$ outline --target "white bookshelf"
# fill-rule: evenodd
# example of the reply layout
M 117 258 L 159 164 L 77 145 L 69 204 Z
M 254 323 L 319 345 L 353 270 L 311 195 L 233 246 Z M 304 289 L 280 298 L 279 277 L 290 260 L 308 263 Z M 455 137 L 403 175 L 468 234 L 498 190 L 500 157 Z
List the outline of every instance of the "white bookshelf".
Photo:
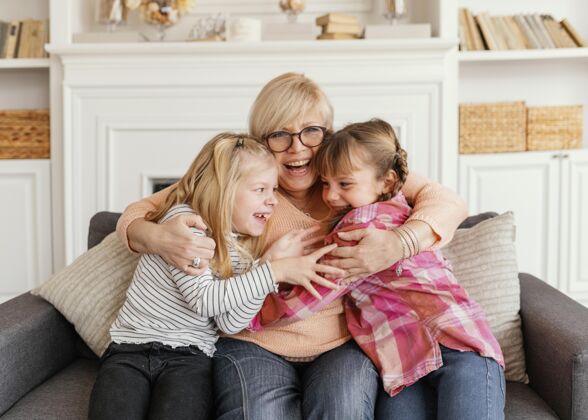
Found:
M 582 303 L 588 304 L 588 267 L 580 255 L 586 255 L 586 248 L 578 238 L 588 234 L 587 226 L 577 214 L 585 214 L 588 207 L 588 131 L 585 126 L 588 119 L 588 47 L 559 49 L 487 51 L 464 51 L 457 54 L 459 74 L 458 91 L 458 103 L 475 103 L 513 101 L 524 101 L 530 106 L 584 105 L 584 147 L 579 150 L 463 155 L 459 157 L 459 192 L 467 200 L 470 212 L 513 210 L 517 225 L 517 249 L 520 270 L 536 275 Z M 481 0 L 459 0 L 459 7 L 468 7 L 474 15 L 487 11 L 490 15 L 551 14 L 557 21 L 566 17 L 584 39 L 588 40 L 588 9 L 582 0 L 567 0 L 556 2 L 545 0 L 521 0 L 489 2 Z
M 0 258 L 0 302 L 20 294 L 45 281 L 53 273 L 51 186 L 51 159 L 0 159 L 0 195 L 9 198 L 0 213 L 0 248 L 2 252 Z M 50 85 L 51 63 L 50 58 L 22 59 L 0 59 L 0 110 L 41 109 L 50 108 Z M 18 2 L 0 1 L 0 19 L 4 21 L 31 19 L 43 20 L 49 18 L 49 0 L 19 0 Z

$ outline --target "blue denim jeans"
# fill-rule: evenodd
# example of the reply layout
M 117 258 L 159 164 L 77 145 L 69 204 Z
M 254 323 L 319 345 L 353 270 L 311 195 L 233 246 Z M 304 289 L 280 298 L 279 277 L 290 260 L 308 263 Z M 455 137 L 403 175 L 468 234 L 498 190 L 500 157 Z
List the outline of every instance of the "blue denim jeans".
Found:
M 323 354 L 312 362 L 304 363 L 293 363 L 252 343 L 224 337 L 218 341 L 213 367 L 213 377 L 217 419 L 262 420 L 318 419 L 357 420 L 373 418 L 378 382 L 378 376 L 372 363 L 352 340 L 339 347 Z
M 437 419 L 466 420 L 504 420 L 505 390 L 505 381 L 503 369 L 495 360 L 483 357 L 473 352 L 460 352 L 442 346 L 443 366 L 402 391 L 394 397 L 390 397 L 380 385 L 376 409 L 376 420 L 433 420 Z
M 159 343 L 137 344 L 118 344 L 112 343 L 103 356 L 97 378 L 90 399 L 89 420 L 103 420 L 120 419 L 131 420 L 153 419 L 164 420 L 191 419 L 208 420 L 212 411 L 212 359 L 194 346 L 173 349 Z

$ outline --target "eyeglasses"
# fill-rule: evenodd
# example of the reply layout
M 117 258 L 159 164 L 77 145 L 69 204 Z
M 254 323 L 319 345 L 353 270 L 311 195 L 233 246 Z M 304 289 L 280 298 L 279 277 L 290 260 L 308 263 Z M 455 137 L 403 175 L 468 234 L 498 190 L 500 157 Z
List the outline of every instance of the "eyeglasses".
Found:
M 294 136 L 298 136 L 299 140 L 304 146 L 312 148 L 320 145 L 323 141 L 328 130 L 324 127 L 318 126 L 310 126 L 303 128 L 300 132 L 292 133 L 285 131 L 276 131 L 264 137 L 270 150 L 277 153 L 287 151 L 292 145 L 294 140 Z

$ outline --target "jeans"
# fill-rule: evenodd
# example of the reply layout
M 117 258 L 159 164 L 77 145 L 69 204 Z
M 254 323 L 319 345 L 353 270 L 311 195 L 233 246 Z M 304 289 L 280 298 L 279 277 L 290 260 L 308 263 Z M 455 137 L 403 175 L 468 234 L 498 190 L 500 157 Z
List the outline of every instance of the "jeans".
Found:
M 159 343 L 137 344 L 120 344 L 112 343 L 103 356 L 97 378 L 91 396 L 89 411 L 89 420 L 136 419 L 208 419 L 212 411 L 212 358 L 207 356 L 195 346 L 183 347 L 174 349 Z
M 217 352 L 214 359 L 213 377 L 217 419 L 262 420 L 318 419 L 357 420 L 373 418 L 378 382 L 378 376 L 372 363 L 353 340 L 323 354 L 313 361 L 304 363 L 293 363 L 252 343 L 234 339 L 222 337 L 217 344 Z
M 390 397 L 380 385 L 376 409 L 376 420 L 407 420 L 432 420 L 436 419 L 465 420 L 500 420 L 504 419 L 505 391 L 505 381 L 503 369 L 495 360 L 483 357 L 474 352 L 461 352 L 441 346 L 443 361 L 442 367 L 422 378 L 414 384 L 404 389 L 394 397 Z

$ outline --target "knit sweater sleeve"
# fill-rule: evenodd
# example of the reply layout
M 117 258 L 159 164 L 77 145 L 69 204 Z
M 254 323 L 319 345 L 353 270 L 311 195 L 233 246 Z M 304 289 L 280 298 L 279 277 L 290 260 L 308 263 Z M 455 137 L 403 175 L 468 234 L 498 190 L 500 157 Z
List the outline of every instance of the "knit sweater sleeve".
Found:
M 413 212 L 408 220 L 418 220 L 428 224 L 436 235 L 438 240 L 430 247 L 430 250 L 437 249 L 451 240 L 458 226 L 468 215 L 466 204 L 462 198 L 454 192 L 440 184 L 410 172 L 402 189 L 402 191 L 408 201 L 413 207 Z
M 129 245 L 129 240 L 127 234 L 128 226 L 134 221 L 145 217 L 147 213 L 155 210 L 164 203 L 170 192 L 171 186 L 170 186 L 148 197 L 142 199 L 127 206 L 117 223 L 116 231 L 119 238 L 127 247 L 131 252 L 136 253 Z

